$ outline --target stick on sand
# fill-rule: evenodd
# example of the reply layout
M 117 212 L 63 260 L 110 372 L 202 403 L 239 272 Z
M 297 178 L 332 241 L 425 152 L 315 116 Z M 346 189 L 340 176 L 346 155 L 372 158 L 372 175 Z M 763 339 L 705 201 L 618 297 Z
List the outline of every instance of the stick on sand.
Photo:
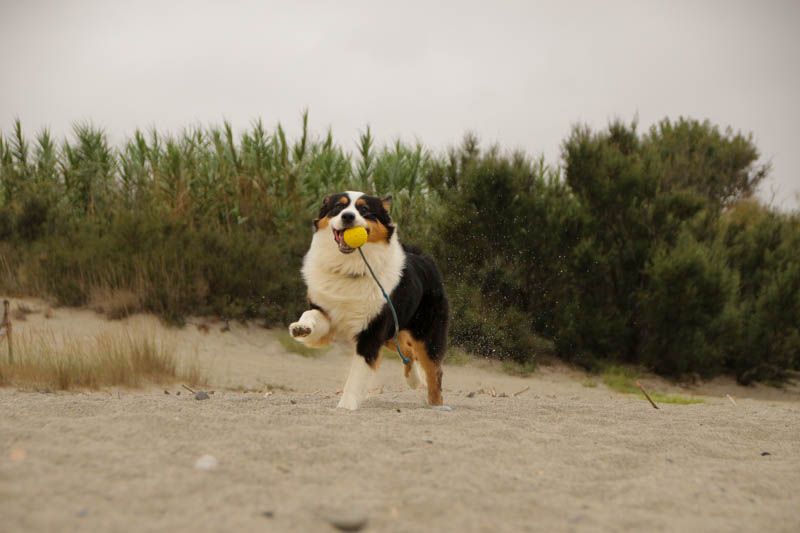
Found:
M 0 324 L 0 338 L 6 337 L 8 353 L 8 360 L 9 364 L 14 364 L 13 350 L 12 327 L 10 316 L 10 302 L 4 299 L 3 303 L 4 311 L 2 321 Z
M 636 381 L 636 385 L 643 393 L 646 398 L 655 409 L 659 409 L 659 408 L 651 398 L 639 381 Z

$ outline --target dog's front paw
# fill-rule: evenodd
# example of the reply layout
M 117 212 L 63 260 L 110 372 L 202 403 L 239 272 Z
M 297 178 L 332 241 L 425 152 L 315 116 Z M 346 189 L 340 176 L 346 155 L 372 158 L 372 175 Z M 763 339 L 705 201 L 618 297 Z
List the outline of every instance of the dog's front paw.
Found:
M 354 397 L 350 395 L 343 395 L 338 404 L 337 408 L 350 410 L 351 411 L 357 410 L 359 406 L 358 404 L 358 400 Z
M 290 324 L 289 329 L 290 335 L 294 338 L 298 340 L 309 336 L 313 332 L 312 328 L 305 324 L 298 322 Z

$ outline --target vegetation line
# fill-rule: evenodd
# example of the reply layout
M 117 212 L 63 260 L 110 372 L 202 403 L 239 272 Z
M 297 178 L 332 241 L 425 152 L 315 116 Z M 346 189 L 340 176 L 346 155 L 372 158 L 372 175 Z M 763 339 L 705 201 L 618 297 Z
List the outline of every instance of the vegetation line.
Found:
M 634 124 L 615 121 L 600 131 L 577 125 L 565 136 L 561 160 L 550 164 L 521 152 L 482 146 L 473 134 L 441 154 L 400 140 L 381 146 L 367 127 L 352 151 L 337 143 L 331 131 L 315 136 L 304 112 L 300 137 L 292 141 L 280 124 L 270 130 L 259 120 L 237 137 L 231 125 L 188 129 L 175 135 L 137 131 L 119 146 L 111 146 L 102 129 L 79 123 L 70 138 L 58 141 L 46 129 L 29 139 L 18 120 L 0 139 L 0 292 L 41 296 L 66 305 L 91 307 L 115 319 L 137 311 L 152 311 L 170 323 L 182 324 L 187 314 L 252 319 L 280 328 L 296 318 L 304 307 L 304 286 L 298 271 L 310 237 L 310 223 L 326 193 L 351 189 L 394 194 L 393 216 L 402 242 L 419 245 L 434 256 L 443 273 L 452 307 L 451 345 L 458 351 L 506 360 L 508 370 L 529 374 L 541 357 L 556 357 L 593 369 L 610 364 L 636 364 L 665 376 L 733 374 L 741 383 L 783 380 L 800 362 L 800 215 L 776 211 L 754 200 L 753 193 L 768 174 L 751 136 L 692 119 L 664 120 L 644 133 Z

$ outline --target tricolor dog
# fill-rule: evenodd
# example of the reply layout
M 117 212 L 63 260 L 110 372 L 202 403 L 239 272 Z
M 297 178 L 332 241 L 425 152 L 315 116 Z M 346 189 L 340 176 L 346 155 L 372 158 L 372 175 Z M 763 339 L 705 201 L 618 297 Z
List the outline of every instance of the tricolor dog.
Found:
M 383 287 L 390 296 L 396 310 L 400 327 L 398 341 L 405 356 L 412 361 L 404 367 L 406 381 L 415 389 L 422 378 L 427 384 L 428 404 L 441 406 L 442 362 L 445 351 L 448 323 L 448 303 L 440 274 L 432 259 L 413 247 L 400 245 L 396 229 L 389 215 L 391 197 L 381 198 L 366 195 L 360 192 L 346 192 L 326 196 L 314 223 L 314 233 L 309 250 L 304 258 L 302 273 L 308 289 L 309 310 L 288 327 L 292 337 L 307 346 L 318 347 L 334 342 L 344 343 L 353 353 L 350 371 L 338 407 L 353 410 L 357 409 L 365 397 L 369 380 L 378 366 L 382 345 L 395 350 L 394 339 L 395 327 L 391 311 L 360 255 L 345 243 L 343 236 L 345 229 L 360 226 L 368 231 L 368 239 L 362 250 Z

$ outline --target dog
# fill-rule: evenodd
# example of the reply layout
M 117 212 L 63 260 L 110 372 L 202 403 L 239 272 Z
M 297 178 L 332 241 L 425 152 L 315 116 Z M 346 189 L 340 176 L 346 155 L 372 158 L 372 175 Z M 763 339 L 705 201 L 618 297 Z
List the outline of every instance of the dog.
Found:
M 344 343 L 353 353 L 350 370 L 337 407 L 352 410 L 357 409 L 366 396 L 368 382 L 378 367 L 383 346 L 396 351 L 394 339 L 395 325 L 391 311 L 361 256 L 344 242 L 343 235 L 346 229 L 361 226 L 368 231 L 368 240 L 361 248 L 381 284 L 389 295 L 395 308 L 400 327 L 397 340 L 403 353 L 410 361 L 404 365 L 405 377 L 411 388 L 416 388 L 423 379 L 427 383 L 427 402 L 433 406 L 442 405 L 442 362 L 446 349 L 448 322 L 448 302 L 440 273 L 432 259 L 416 248 L 401 244 L 390 215 L 391 196 L 381 198 L 353 191 L 327 195 L 313 224 L 314 234 L 308 251 L 303 260 L 302 275 L 307 286 L 309 307 L 296 322 L 289 325 L 289 332 L 294 339 L 310 347 L 321 347 L 333 342 Z

